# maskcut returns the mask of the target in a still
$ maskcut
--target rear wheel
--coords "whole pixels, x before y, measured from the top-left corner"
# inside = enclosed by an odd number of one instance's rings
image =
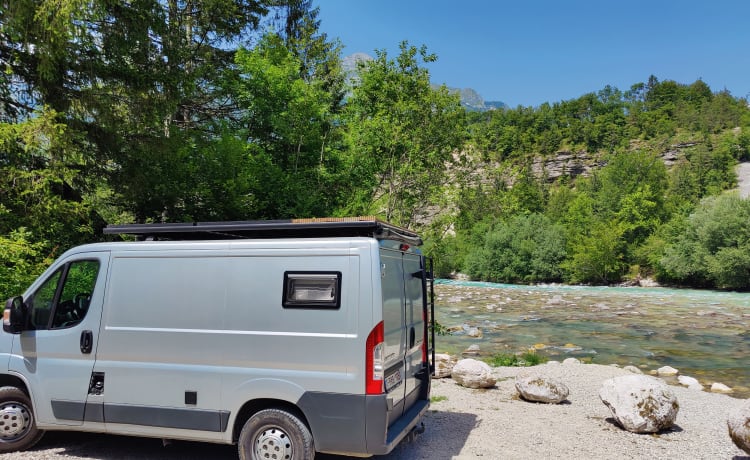
[[[25,393],[16,387],[1,387],[0,392],[0,453],[13,452],[28,449],[35,445],[41,438],[45,432],[37,429],[33,413],[31,401]]]
[[[286,411],[278,409],[266,409],[256,413],[246,422],[239,436],[238,449],[241,460],[314,460],[315,453],[313,439],[309,429],[298,417]]]

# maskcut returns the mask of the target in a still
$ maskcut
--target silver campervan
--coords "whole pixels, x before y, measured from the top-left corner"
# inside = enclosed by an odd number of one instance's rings
[[[429,405],[430,379],[428,330],[430,273],[417,247],[422,243],[416,233],[370,218],[132,225],[108,227],[104,233],[133,235],[134,241],[90,244],[68,250],[22,295],[6,302],[0,345],[0,453],[33,447],[45,430],[70,430],[231,444],[236,442],[241,458],[312,459],[317,452],[363,456],[389,453],[403,438],[422,429],[421,420]]]

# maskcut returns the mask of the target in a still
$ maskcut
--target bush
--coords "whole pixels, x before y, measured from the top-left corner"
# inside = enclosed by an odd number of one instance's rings
[[[750,205],[750,199],[742,199],[734,193],[704,199],[696,209],[688,218],[683,231],[666,248],[660,264],[671,278],[683,283],[711,286],[720,288],[745,290],[750,289]]]
[[[513,283],[518,282],[530,283],[545,281],[560,281],[563,277],[563,272],[560,266],[566,255],[564,230],[560,225],[552,223],[548,218],[540,214],[518,216],[498,225],[485,236],[484,245],[471,251],[466,257],[465,270],[471,277],[488,281]]]
[[[538,365],[547,362],[547,358],[538,354],[534,351],[527,351],[519,354],[496,354],[486,359],[485,362],[493,367],[526,367]]]

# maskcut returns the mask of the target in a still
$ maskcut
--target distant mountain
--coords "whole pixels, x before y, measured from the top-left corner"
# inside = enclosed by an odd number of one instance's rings
[[[481,95],[471,88],[465,88],[461,89],[448,87],[450,91],[459,93],[460,97],[461,105],[470,111],[486,111],[506,108],[507,106],[504,102],[498,101],[484,101]],[[359,81],[357,70],[359,64],[368,62],[373,60],[373,57],[365,53],[359,52],[344,57],[342,60],[342,67],[347,77],[347,81],[352,85],[356,85]]]
[[[450,91],[459,93],[461,104],[465,108],[470,111],[480,111],[480,112],[505,108],[508,106],[505,103],[500,101],[484,101],[481,95],[471,88],[465,88],[461,89],[455,88],[449,88]]]

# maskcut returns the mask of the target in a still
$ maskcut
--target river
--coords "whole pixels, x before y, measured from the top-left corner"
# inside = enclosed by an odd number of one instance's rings
[[[721,382],[733,388],[735,397],[750,398],[750,294],[730,292],[663,288],[590,287],[555,285],[524,286],[464,281],[437,280],[435,288],[436,320],[451,331],[450,335],[438,336],[436,350],[459,355],[473,343],[479,345],[480,357],[500,353],[516,353],[532,349],[550,359],[560,360],[570,357],[600,364],[634,365],[643,369],[644,373],[669,365],[679,370],[681,374],[697,378],[707,389],[714,382]]]

